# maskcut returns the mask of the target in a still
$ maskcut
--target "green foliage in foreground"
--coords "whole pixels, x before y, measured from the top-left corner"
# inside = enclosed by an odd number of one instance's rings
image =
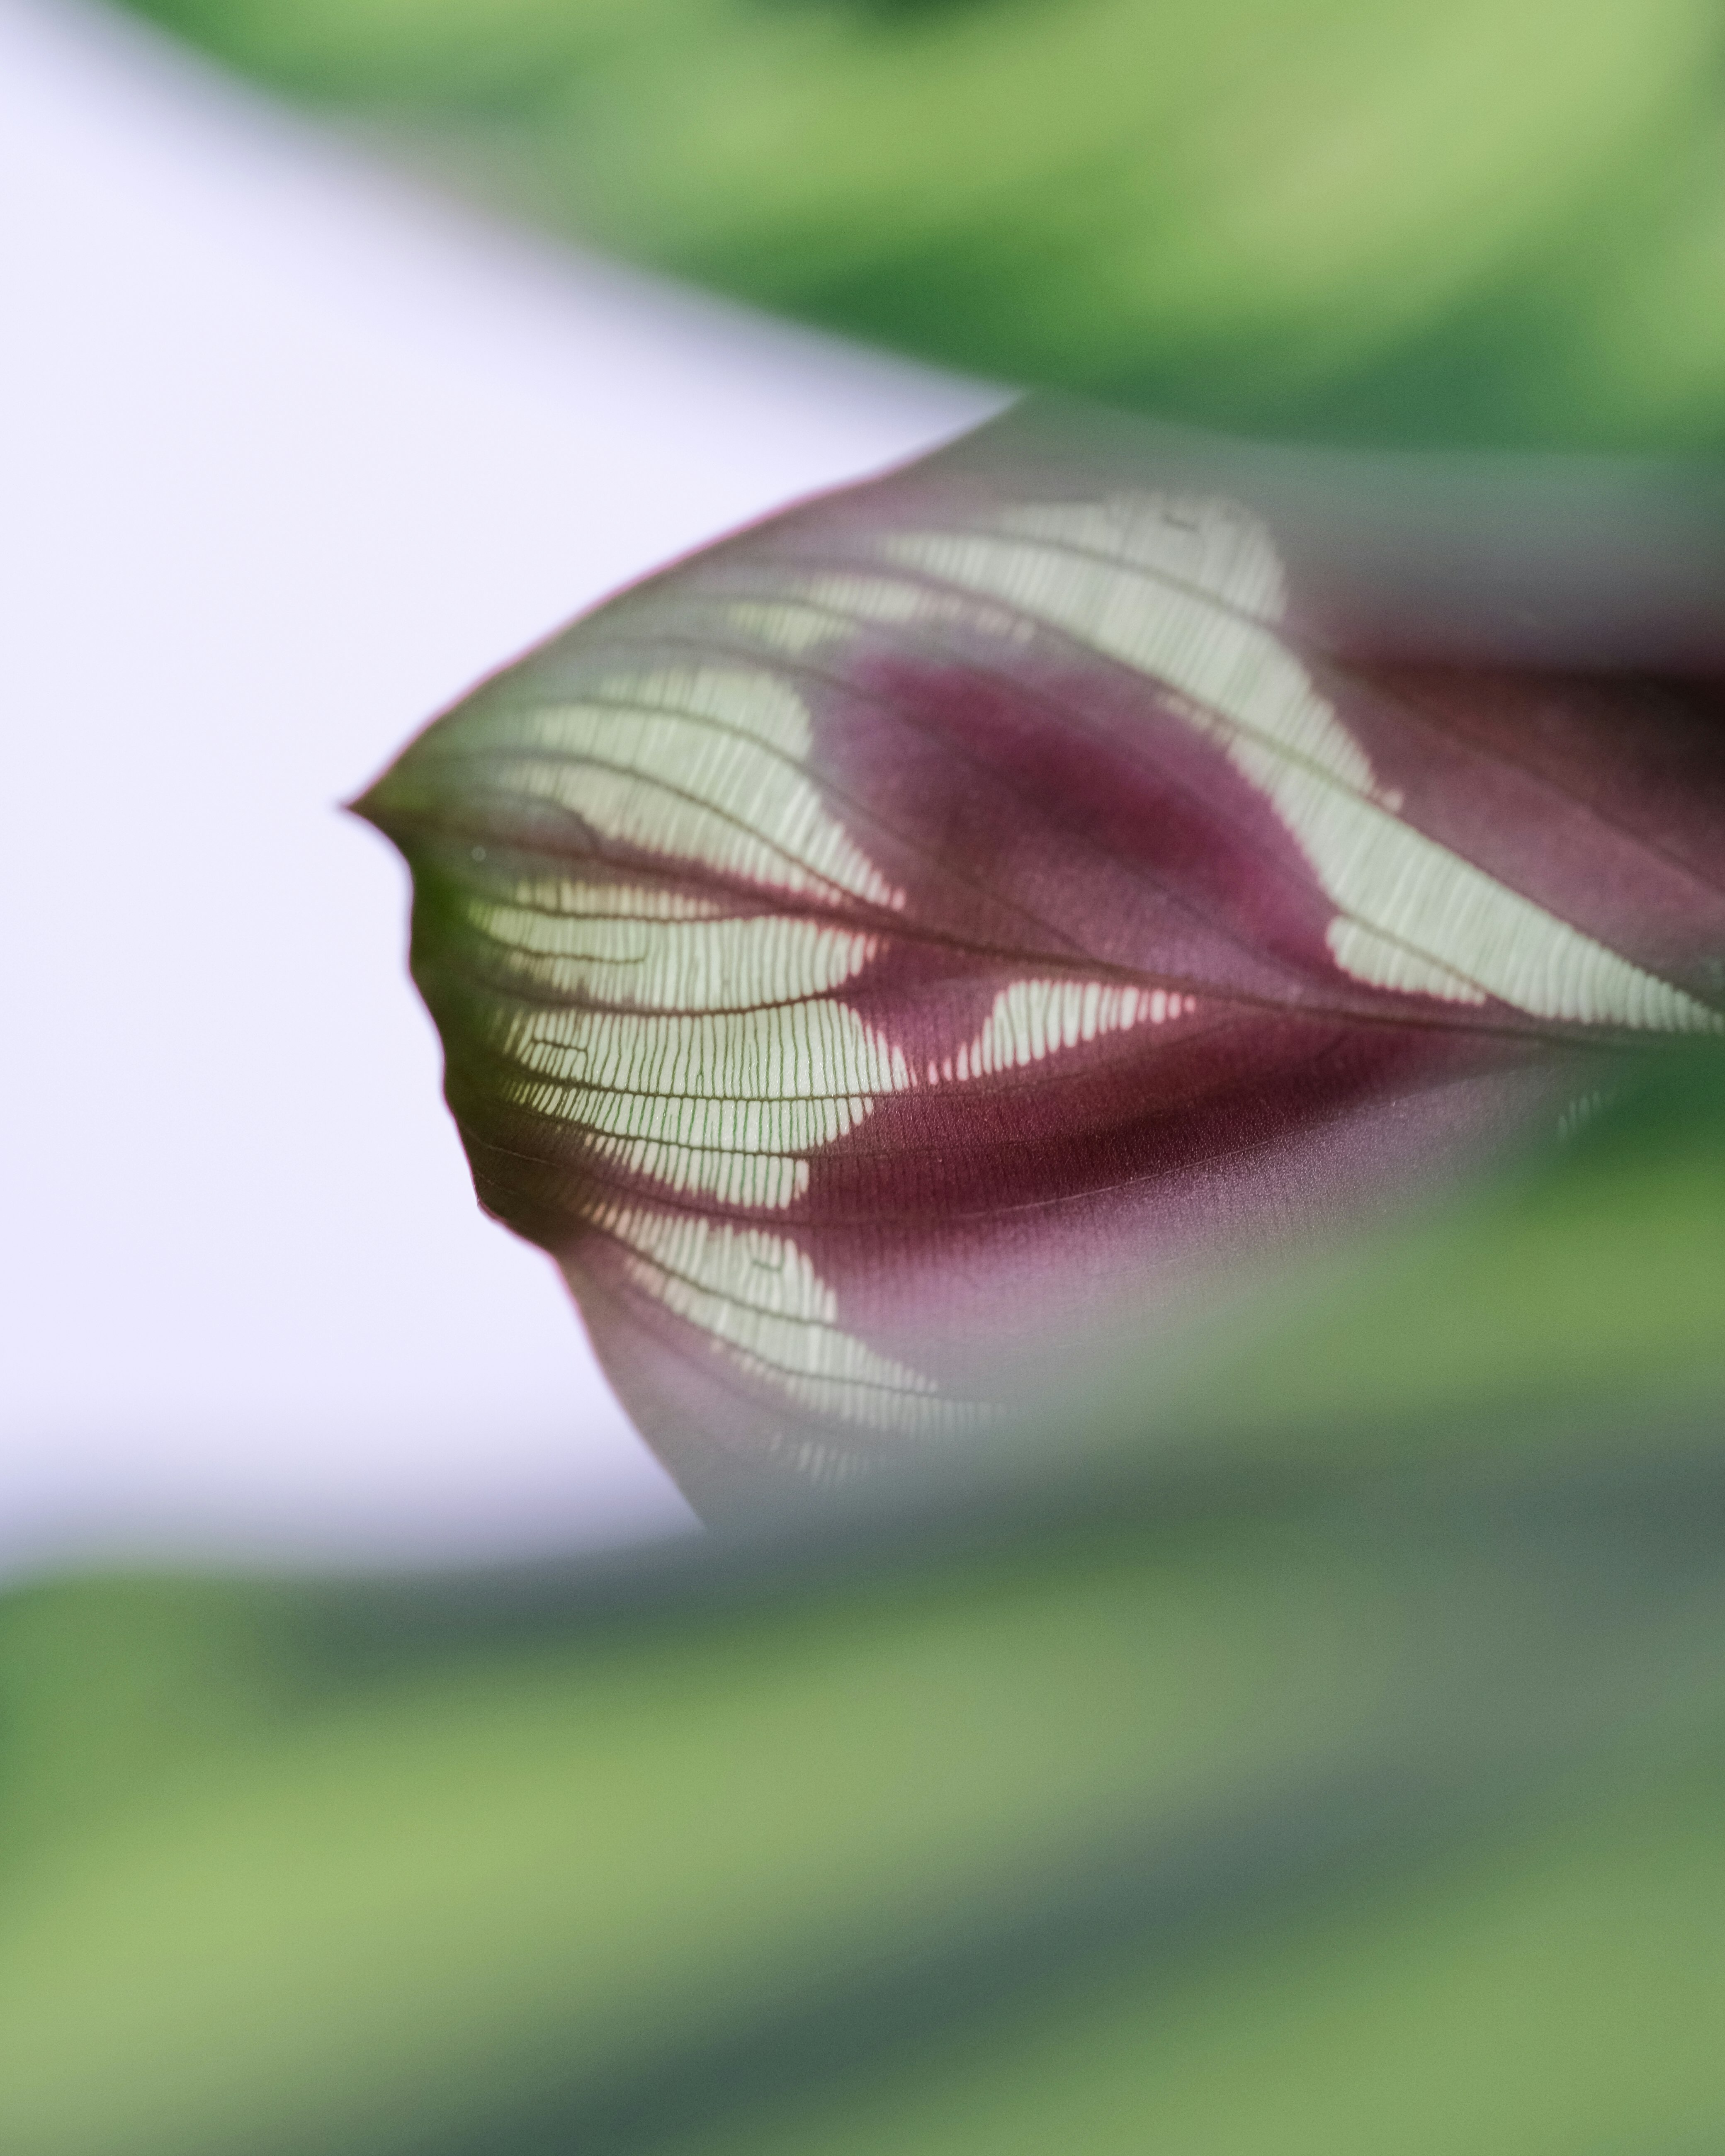
[[[1725,438],[1725,23],[1705,0],[948,0],[942,6],[868,0],[133,0],[141,10],[274,85],[381,131],[444,173],[566,230],[773,308],[1009,381],[1055,386],[1216,427],[1384,440],[1717,449]]]
[[[1594,1427],[1609,1446],[1625,1432],[1688,1421],[1704,1428],[1725,1418],[1725,1062],[1714,1048],[1645,1058],[1624,1092],[1565,1138],[1502,1163],[1496,1173],[1338,1249],[1301,1250],[1185,1330],[1102,1357],[1107,1373],[1076,1419],[1109,1448],[1253,1463],[1322,1460],[1361,1467],[1419,1457],[1487,1457],[1571,1441]]]
[[[0,2140],[12,2156],[551,2156],[552,2151],[1029,2156],[1050,2149],[1285,2156],[1671,2156],[1725,2141],[1725,1456],[1717,1433],[1716,1266],[1700,1285],[1673,1159],[1717,1217],[1703,1134],[1725,1122],[1717,1065],[1699,1065],[1604,1116],[1584,1143],[1415,1237],[1400,1270],[1369,1254],[1379,1301],[1337,1325],[1292,1388],[1314,1441],[1240,1446],[1257,1411],[1250,1339],[1204,1457],[1132,1442],[1129,1384],[1097,1408],[1106,1443],[963,1496],[898,1491],[864,1514],[539,1573],[389,1584],[94,1579],[18,1589],[0,1609]],[[1604,1338],[1580,1387],[1553,1389],[1539,1443],[1492,1444],[1493,1413],[1584,1336]],[[1682,1340],[1690,1376],[1633,1419],[1613,1391]],[[1508,1267],[1532,1331],[1519,1377],[1486,1322]],[[1486,1328],[1474,1391],[1449,1378],[1470,1306]],[[1601,1254],[1622,1301],[1584,1289]],[[1634,1269],[1610,1275],[1613,1219]]]

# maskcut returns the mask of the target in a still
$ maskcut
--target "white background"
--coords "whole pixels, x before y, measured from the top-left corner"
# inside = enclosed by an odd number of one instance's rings
[[[439,1095],[435,1039],[404,978],[405,876],[381,840],[337,810],[425,717],[471,680],[610,588],[789,498],[914,453],[994,408],[990,393],[767,323],[513,234],[426,196],[119,20],[0,0],[0,611],[3,611],[3,1019],[0,1019],[0,1567],[130,1553],[369,1562],[491,1555],[682,1527],[688,1514],[610,1398],[549,1263],[480,1217]]]

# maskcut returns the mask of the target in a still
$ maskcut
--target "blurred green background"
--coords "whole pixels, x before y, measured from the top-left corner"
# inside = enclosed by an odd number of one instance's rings
[[[261,80],[367,131],[443,177],[574,235],[771,308],[1011,382],[1056,387],[1215,427],[1334,439],[1583,448],[1717,449],[1725,439],[1725,18],[1706,0],[137,0],[143,12]]]

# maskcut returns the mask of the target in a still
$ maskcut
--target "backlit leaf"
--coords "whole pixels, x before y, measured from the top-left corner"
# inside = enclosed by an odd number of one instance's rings
[[[625,1402],[700,1502],[716,1509],[780,1474],[828,1481],[999,1427],[1031,1383],[1108,1322],[1179,1311],[1219,1274],[1477,1162],[1511,1137],[1575,1127],[1629,1055],[1722,1030],[1725,729],[1707,682],[1503,665],[1489,619],[1401,585],[1352,592],[1318,511],[1127,436],[1076,449],[1055,423],[1017,418],[903,474],[803,508],[709,551],[589,615],[438,721],[359,805],[407,854],[415,874],[414,971],[446,1042],[449,1090],[485,1205],[557,1257]],[[1548,651],[1645,633],[1588,619],[1574,592],[1542,624]]]

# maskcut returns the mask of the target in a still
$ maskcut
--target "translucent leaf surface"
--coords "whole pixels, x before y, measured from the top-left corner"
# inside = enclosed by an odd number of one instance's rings
[[[802,509],[697,557],[590,615],[439,720],[359,805],[403,847],[416,875],[414,970],[446,1041],[449,1092],[486,1205],[558,1257],[626,1403],[700,1502],[715,1508],[776,1473],[828,1480],[999,1427],[1036,1380],[1082,1369],[1086,1342],[1122,1319],[1170,1321],[1220,1276],[1484,1160],[1510,1138],[1573,1131],[1635,1055],[1721,1031],[1725,738],[1714,687],[1621,670],[1654,647],[1702,665],[1706,630],[1615,572],[1625,546],[1677,543],[1648,520],[1567,559],[1535,550],[1502,584],[1469,589],[1465,513],[1384,524],[1384,504],[1184,445],[1020,416],[903,474]],[[1475,506],[1500,527],[1523,511],[1499,490]]]

